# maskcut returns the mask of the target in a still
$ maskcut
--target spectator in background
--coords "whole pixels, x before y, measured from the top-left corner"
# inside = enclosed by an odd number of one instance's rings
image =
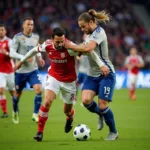
[[[84,0],[80,1],[76,0],[72,1],[68,0],[59,1],[55,0],[35,1],[30,1],[22,0],[20,1],[16,0],[12,1],[8,0],[2,2],[0,6],[0,22],[5,22],[8,27],[8,36],[11,37],[15,34],[20,31],[20,20],[25,17],[30,15],[35,17],[34,19],[36,24],[35,29],[40,36],[41,42],[45,41],[48,38],[52,31],[53,27],[59,26],[63,27],[66,31],[68,38],[76,43],[82,43],[82,36],[80,31],[78,28],[76,21],[79,14],[91,8],[99,10],[103,10],[104,9],[109,12],[112,16],[112,22],[108,23],[107,27],[104,26],[108,39],[109,47],[111,53],[116,53],[109,56],[116,69],[118,70],[122,69],[125,58],[129,53],[129,50],[133,43],[137,46],[138,50],[142,52],[142,56],[144,51],[147,51],[148,45],[146,44],[146,47],[141,47],[141,43],[148,43],[147,42],[148,32],[144,28],[143,24],[135,14],[132,5],[133,1],[127,0],[114,0],[116,1],[108,0],[102,2],[104,3],[97,3],[97,0],[93,0],[89,2],[88,0]],[[150,69],[150,65],[148,63],[144,69]],[[120,57],[122,61],[117,61]],[[113,50],[115,46],[116,51]],[[34,6],[38,6],[35,8]],[[41,70],[44,68],[40,68]]]

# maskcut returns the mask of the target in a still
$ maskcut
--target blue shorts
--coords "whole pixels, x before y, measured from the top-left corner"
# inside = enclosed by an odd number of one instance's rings
[[[34,70],[36,71],[33,71],[29,73],[15,73],[15,87],[17,92],[21,92],[23,89],[23,88],[27,87],[26,86],[27,81],[30,85],[30,87],[32,87],[36,84],[41,84],[41,82],[39,78],[38,71],[39,70]]]
[[[116,75],[113,73],[111,73],[105,77],[103,76],[95,77],[87,76],[87,77],[84,83],[82,90],[91,90],[95,92],[98,96],[99,99],[107,100],[108,101],[112,101],[112,98],[115,86],[116,80]]]
[[[81,84],[84,83],[85,80],[87,75],[85,73],[79,72],[78,75],[77,79],[77,83]]]

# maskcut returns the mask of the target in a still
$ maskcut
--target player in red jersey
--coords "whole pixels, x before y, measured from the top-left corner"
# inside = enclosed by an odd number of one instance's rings
[[[130,98],[133,100],[137,99],[136,98],[135,91],[136,85],[138,74],[140,70],[140,67],[141,69],[144,65],[144,62],[141,56],[137,54],[137,49],[134,47],[133,46],[130,50],[130,55],[126,58],[125,62],[125,66],[128,70],[128,78],[129,86]]]
[[[8,87],[8,89],[12,97],[15,93],[14,82],[14,73],[12,61],[10,57],[9,56],[9,46],[11,42],[11,39],[6,36],[6,29],[5,25],[1,24],[0,27],[0,105],[2,109],[3,113],[4,114],[0,117],[3,118],[8,118],[7,107],[6,103],[7,103],[5,92],[6,87]]]
[[[22,65],[25,60],[34,55],[38,52],[47,52],[48,56],[50,60],[50,66],[48,70],[48,74],[45,87],[45,95],[44,102],[40,109],[39,113],[38,130],[38,131],[34,139],[38,141],[42,141],[43,133],[46,121],[47,121],[48,117],[48,113],[55,98],[59,91],[60,91],[61,98],[63,99],[64,103],[64,112],[66,116],[65,132],[68,133],[72,128],[73,116],[74,114],[73,103],[76,99],[76,80],[75,61],[75,57],[76,53],[70,51],[65,48],[64,47],[65,40],[68,40],[65,37],[65,32],[63,29],[59,28],[55,28],[53,31],[52,35],[52,39],[46,41],[41,45],[38,46],[34,48],[25,55],[16,65],[16,69],[17,69]]]

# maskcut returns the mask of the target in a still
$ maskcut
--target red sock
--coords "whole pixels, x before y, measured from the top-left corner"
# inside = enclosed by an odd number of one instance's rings
[[[130,96],[131,98],[133,94],[134,96],[135,90],[135,89],[130,89]]]
[[[39,115],[38,128],[38,132],[42,132],[43,133],[46,121],[47,121],[48,117],[48,115],[49,109],[46,108],[42,105],[40,108]]]
[[[66,116],[66,119],[69,120],[73,120],[73,118],[75,111],[76,110],[72,109],[70,114]]]
[[[0,105],[2,109],[3,113],[7,113],[7,108],[6,103],[7,105],[7,100],[6,99],[2,99],[1,101],[0,99]]]

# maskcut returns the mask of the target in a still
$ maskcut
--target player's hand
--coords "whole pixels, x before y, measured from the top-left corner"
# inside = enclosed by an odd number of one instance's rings
[[[38,63],[42,68],[45,64],[45,61],[40,57],[38,59]]]
[[[102,74],[102,75],[107,76],[108,75],[110,71],[108,67],[105,65],[101,67],[100,66],[100,70]]]
[[[23,62],[22,61],[18,61],[15,66],[14,70],[16,71],[17,70],[22,66]]]
[[[33,59],[32,57],[30,58],[29,59],[28,57],[27,62],[32,63]]]

